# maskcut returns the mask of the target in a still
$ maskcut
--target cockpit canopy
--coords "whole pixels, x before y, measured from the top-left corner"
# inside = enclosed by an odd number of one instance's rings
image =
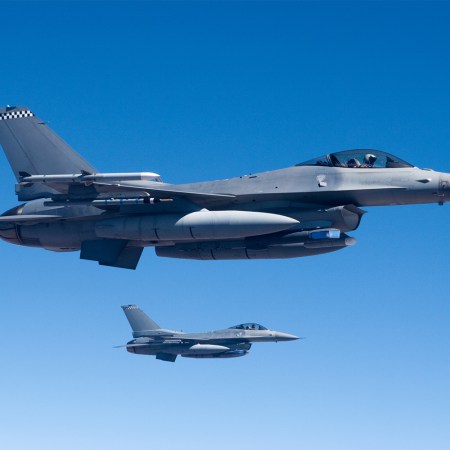
[[[252,330],[267,330],[267,328],[259,324],[255,323],[245,323],[243,324],[242,324],[230,327],[229,329]]]
[[[323,166],[334,167],[357,168],[410,168],[414,166],[406,162],[395,156],[382,151],[365,149],[359,149],[355,150],[350,150],[333,153],[315,158],[302,163],[297,164],[296,166]]]

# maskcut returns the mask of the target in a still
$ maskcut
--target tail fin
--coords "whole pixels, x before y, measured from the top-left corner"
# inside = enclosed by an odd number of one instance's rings
[[[24,174],[36,175],[55,174],[67,174],[87,172],[95,173],[96,169],[87,162],[44,123],[38,118],[26,107],[7,107],[0,109],[0,143],[3,148],[17,180]]]
[[[158,330],[162,328],[156,323],[147,315],[136,305],[123,305],[122,308],[132,328],[133,332],[140,332],[145,331]]]

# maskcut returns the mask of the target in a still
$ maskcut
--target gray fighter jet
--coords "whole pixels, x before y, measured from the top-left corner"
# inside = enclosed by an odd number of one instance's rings
[[[286,258],[316,255],[342,249],[356,243],[346,233],[357,228],[364,213],[362,206],[394,205],[448,202],[450,197],[450,174],[418,168],[387,152],[371,150],[353,150],[330,153],[288,168],[223,180],[177,185],[164,183],[158,174],[149,172],[129,173],[100,173],[64,142],[26,107],[7,107],[0,109],[0,141],[17,179],[16,191],[19,201],[26,202],[0,215],[0,238],[12,243],[56,251],[81,251],[80,257],[103,265],[135,269],[144,247],[154,247],[158,256],[204,260]]]
[[[261,325],[254,323],[245,323],[225,329],[202,333],[185,333],[178,331],[163,329],[150,318],[137,305],[126,305],[122,307],[133,331],[133,340],[120,347],[126,347],[128,352],[146,355],[155,355],[157,359],[174,362],[178,355],[191,358],[228,358],[245,356],[250,349],[252,342],[274,342],[300,339],[293,335],[270,330]]]

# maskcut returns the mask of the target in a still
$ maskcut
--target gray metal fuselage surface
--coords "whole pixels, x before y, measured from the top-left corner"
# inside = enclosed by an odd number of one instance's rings
[[[436,203],[442,205],[450,199],[450,174],[420,169],[388,153],[374,150],[351,150],[331,153],[292,167],[222,180],[177,185],[163,182],[158,174],[148,172],[130,173],[100,173],[73,150],[28,109],[24,107],[0,108],[0,141],[17,179],[16,192],[22,204],[0,215],[0,237],[7,242],[55,251],[81,251],[80,257],[110,266],[135,269],[144,247],[154,247],[158,256],[202,260],[288,258],[317,255],[342,249],[355,244],[355,239],[346,234],[357,229],[365,212],[361,207]]]
[[[125,347],[131,353],[156,356],[157,359],[174,362],[177,356],[192,358],[232,358],[244,356],[248,353],[253,342],[276,342],[298,340],[297,336],[268,329],[258,323],[244,323],[225,329],[212,331],[204,333],[185,333],[178,331],[162,329],[136,305],[124,305],[122,308],[133,330],[133,339],[126,344],[118,347]]]

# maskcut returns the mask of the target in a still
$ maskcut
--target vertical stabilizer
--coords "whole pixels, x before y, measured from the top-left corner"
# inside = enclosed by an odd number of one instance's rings
[[[6,107],[0,109],[0,143],[4,150],[16,178],[20,180],[21,174],[26,173],[32,175],[59,174],[69,174],[86,172],[95,173],[96,169],[92,166],[77,153],[44,123],[38,118],[26,107]]]
[[[123,305],[122,308],[129,322],[133,332],[137,332],[157,330],[162,328],[147,315],[136,305]]]

